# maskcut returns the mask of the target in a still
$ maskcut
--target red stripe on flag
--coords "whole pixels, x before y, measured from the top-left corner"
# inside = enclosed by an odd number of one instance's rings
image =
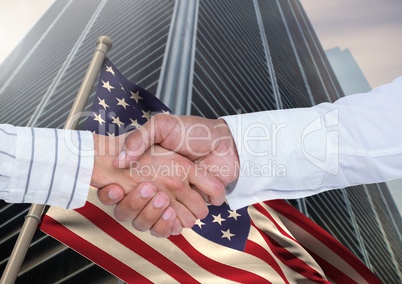
[[[86,240],[76,234],[65,227],[57,221],[47,215],[43,219],[40,228],[43,232],[49,234],[54,238],[63,243],[97,264],[98,265],[110,272],[119,278],[129,283],[139,282],[142,283],[152,283],[152,282],[128,266],[112,256]]]
[[[282,199],[264,202],[270,207],[313,236],[346,262],[362,276],[368,283],[382,283],[363,262],[330,234],[313,221],[301,213],[295,208]]]
[[[248,271],[239,268],[233,267],[217,261],[211,259],[201,253],[192,246],[182,234],[178,236],[170,237],[169,239],[184,252],[190,257],[200,266],[204,269],[222,278],[238,282],[245,283],[270,283],[268,280],[258,275]]]
[[[349,284],[355,283],[359,284],[340,270],[328,262],[324,259],[317,255],[313,252],[309,250],[307,250],[320,264],[320,265],[326,273],[328,277],[329,278],[337,283],[351,283]],[[371,283],[377,283],[375,282],[368,282]]]
[[[245,248],[245,252],[257,257],[264,261],[276,271],[281,277],[285,283],[289,284],[287,278],[281,268],[277,262],[273,257],[273,256],[268,253],[265,248],[261,247],[260,245],[250,240],[247,240]]]
[[[89,202],[85,206],[76,210],[78,212],[87,218],[105,232],[125,246],[140,256],[153,264],[181,283],[200,283],[185,271],[163,255],[143,241],[126,229],[101,209]]]
[[[293,254],[288,251],[273,239],[268,236],[266,236],[270,241],[271,250],[275,251],[275,253],[282,262],[290,268],[304,277],[316,283],[323,283],[330,284],[330,282],[323,278],[321,274],[306,263]]]
[[[267,210],[260,204],[253,204],[253,207],[267,218],[271,221],[282,235],[286,237],[295,242],[297,242],[297,240],[291,235],[287,232],[279,225],[277,223],[275,220]]]
[[[260,233],[276,257],[283,263],[291,269],[306,278],[317,283],[330,283],[316,270],[292,253],[290,252],[284,247],[267,234],[257,227],[252,222],[252,224]],[[269,215],[267,211],[259,204],[255,204],[254,207],[264,215]],[[280,227],[271,216],[272,221],[276,227]]]

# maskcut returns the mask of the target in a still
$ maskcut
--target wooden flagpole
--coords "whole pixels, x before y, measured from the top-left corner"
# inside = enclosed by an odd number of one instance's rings
[[[45,205],[33,204],[25,218],[25,220],[12,252],[10,256],[0,282],[0,284],[10,284],[14,283],[18,275],[19,271],[35,232],[40,221],[45,207]],[[102,36],[97,39],[96,49],[80,87],[75,100],[65,124],[64,129],[75,129],[78,123],[76,116],[83,111],[91,91],[99,73],[107,53],[112,47],[112,40],[107,36]]]

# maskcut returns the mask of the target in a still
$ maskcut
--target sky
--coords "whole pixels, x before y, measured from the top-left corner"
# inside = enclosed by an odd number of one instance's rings
[[[402,75],[402,0],[301,0],[302,3],[324,48],[329,49],[334,47],[347,48],[349,49],[368,80],[372,88],[390,82],[397,77]]]
[[[335,47],[345,48],[349,49],[368,80],[372,88],[385,84],[402,75],[402,0],[300,0],[310,19],[324,49],[329,49]],[[0,0],[0,64],[54,1],[55,0]],[[392,192],[402,213],[402,181],[398,181],[396,186],[392,186]]]
[[[54,1],[55,0],[0,0],[0,65],[8,55],[27,33]]]

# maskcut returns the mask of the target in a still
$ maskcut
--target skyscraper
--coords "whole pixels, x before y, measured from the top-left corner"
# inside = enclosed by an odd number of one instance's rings
[[[105,33],[113,39],[114,47],[108,56],[126,77],[156,94],[175,112],[213,117],[228,114],[283,108],[306,107],[326,101],[333,101],[344,95],[299,0],[201,0],[197,1],[177,0],[86,0],[60,0],[55,3],[8,58],[3,62],[0,77],[0,122],[43,127],[62,127],[84,74],[97,38]],[[402,244],[394,220],[384,202],[383,184],[333,191],[303,200],[289,201],[335,236],[357,255],[386,283],[398,282],[402,266],[397,260],[402,258]],[[115,283],[115,279],[95,265],[41,233],[37,233],[29,251],[18,281],[22,283],[46,283],[76,281]],[[27,210],[27,205],[8,205],[2,202],[0,206],[2,236],[1,240],[0,264],[3,269]]]
[[[333,69],[343,90],[345,95],[368,92],[371,90],[371,87],[357,63],[354,58],[349,49],[341,50],[338,46],[330,49],[326,50],[326,54]]]

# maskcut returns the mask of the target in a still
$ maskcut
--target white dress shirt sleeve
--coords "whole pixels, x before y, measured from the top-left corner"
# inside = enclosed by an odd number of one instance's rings
[[[235,209],[266,200],[300,198],[316,194],[327,190],[355,185],[382,182],[402,177],[402,76],[390,83],[375,89],[368,93],[353,95],[341,98],[334,103],[323,103],[310,108],[268,111],[223,117],[230,127],[238,150],[240,161],[240,175],[238,180],[227,188],[227,198],[231,207]]]
[[[10,203],[32,203],[53,205],[71,209],[83,206],[87,199],[94,161],[93,137],[90,132],[82,131],[33,128],[16,127],[9,125],[0,125],[0,198]]]

